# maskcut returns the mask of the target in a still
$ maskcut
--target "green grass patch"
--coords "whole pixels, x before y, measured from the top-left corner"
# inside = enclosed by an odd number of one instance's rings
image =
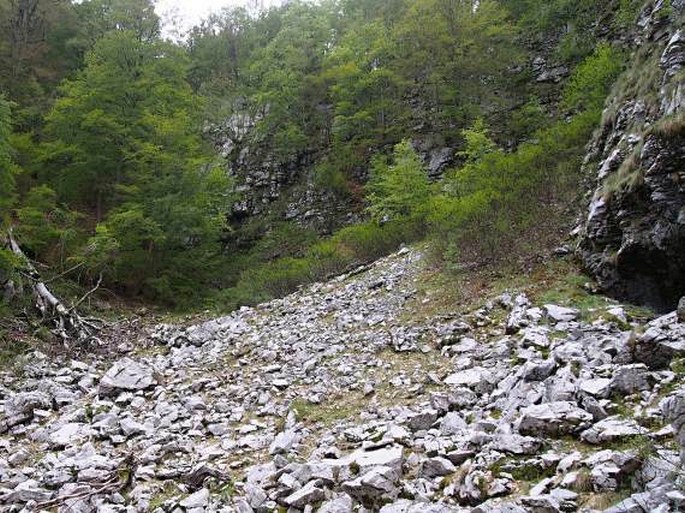
[[[534,298],[538,304],[553,304],[578,309],[581,313],[581,317],[587,320],[593,320],[601,314],[605,312],[607,306],[611,305],[611,301],[605,297],[588,292],[588,285],[592,280],[576,270],[570,270],[554,283],[547,289]]]
[[[297,420],[309,424],[315,424],[320,423],[329,426],[340,420],[349,419],[354,418],[362,409],[358,399],[350,398],[344,400],[340,399],[326,403],[318,404],[314,404],[304,399],[295,399],[291,404],[291,408],[295,415]]]
[[[152,511],[158,508],[162,508],[166,502],[171,500],[176,497],[180,495],[180,491],[176,485],[171,481],[165,481],[162,486],[153,496],[150,501],[149,510]]]

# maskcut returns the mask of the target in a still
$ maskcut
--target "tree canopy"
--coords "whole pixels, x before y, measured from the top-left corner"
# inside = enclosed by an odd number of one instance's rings
[[[274,265],[269,272],[286,273],[288,286],[340,265],[357,255],[378,256],[387,245],[429,230],[466,233],[475,226],[501,227],[507,218],[501,206],[516,195],[511,191],[550,181],[535,173],[544,143],[548,153],[573,161],[612,81],[621,68],[620,55],[595,33],[596,19],[610,15],[623,24],[637,8],[631,0],[598,9],[596,2],[560,0],[355,0],[293,1],[258,13],[227,7],[193,27],[182,42],[165,41],[152,0],[0,0],[0,180],[0,226],[14,229],[28,255],[61,273],[78,267],[77,283],[85,287],[100,279],[115,293],[176,304],[227,289],[233,302],[264,293],[235,292],[255,277],[254,265],[271,265],[272,259],[310,257],[330,262],[314,271],[302,264]],[[312,181],[294,186],[348,206],[348,219],[366,218],[370,222],[346,229],[321,246],[314,242],[320,235],[284,216],[253,219],[238,227],[229,224],[238,192],[228,171],[236,165],[298,175]],[[574,70],[567,85],[533,82],[530,69],[542,42],[557,41],[545,54],[546,60]],[[242,119],[240,147],[223,160],[211,134],[233,121]],[[434,185],[437,175],[428,178],[428,165],[438,149],[451,169]],[[563,122],[574,128],[572,149],[553,144],[548,131],[564,132]],[[282,211],[290,198],[279,197]],[[516,162],[529,167],[520,174]]]

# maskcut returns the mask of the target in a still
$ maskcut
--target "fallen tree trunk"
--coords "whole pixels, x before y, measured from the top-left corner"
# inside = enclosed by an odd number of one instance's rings
[[[52,325],[52,332],[61,338],[66,346],[71,341],[83,342],[98,339],[94,334],[100,329],[95,323],[80,316],[76,311],[76,307],[86,298],[96,291],[101,280],[98,281],[97,285],[72,307],[67,307],[63,301],[53,294],[42,279],[38,271],[16,241],[10,228],[8,235],[9,249],[22,261],[24,273],[30,280],[36,307],[41,314],[44,321]]]

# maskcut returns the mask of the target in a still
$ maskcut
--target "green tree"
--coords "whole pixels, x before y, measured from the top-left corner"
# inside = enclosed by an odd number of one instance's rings
[[[365,148],[379,147],[388,143],[394,143],[401,137],[408,115],[408,109],[402,98],[406,89],[400,76],[395,70],[395,55],[390,41],[391,33],[383,23],[376,21],[364,25],[358,29],[351,31],[328,57],[325,71],[322,78],[330,84],[330,94],[334,107],[334,116],[332,130],[335,143],[351,143],[355,146]]]
[[[243,77],[253,52],[257,46],[257,21],[250,17],[244,8],[223,9],[219,14],[214,14],[192,29],[189,36],[188,47],[190,58],[189,80],[195,89],[215,95],[230,96],[243,87],[244,83]]]
[[[384,221],[398,219],[419,218],[426,214],[431,194],[431,187],[420,159],[409,140],[403,140],[394,147],[393,158],[391,164],[377,158],[374,163],[372,174],[368,187],[369,212],[375,220]]]
[[[9,138],[11,131],[11,114],[10,103],[0,94],[0,234],[0,240],[5,240],[4,232],[8,229],[10,218],[9,214],[14,202],[14,190],[15,182],[14,180],[15,168],[11,158],[11,148],[9,142]],[[11,252],[4,248],[0,247],[0,283],[4,283],[8,278],[14,268],[15,261],[12,256]]]
[[[16,104],[13,117],[14,125],[25,130],[34,130],[40,125],[42,113],[50,106],[51,94],[58,83],[79,65],[79,56],[70,45],[71,39],[76,35],[78,28],[73,6],[69,0],[0,0],[0,67],[3,71],[0,75],[0,90],[6,91],[8,98]]]
[[[404,17],[394,31],[394,43],[398,57],[398,65],[402,66],[404,76],[411,82],[415,94],[421,97],[424,103],[420,112],[421,121],[429,126],[445,126],[457,119],[469,121],[481,114],[482,109],[491,109],[507,99],[501,92],[508,90],[511,77],[507,72],[513,64],[520,60],[521,54],[515,43],[517,28],[510,18],[508,11],[498,1],[488,0],[476,2],[472,0],[417,0],[411,4]]]
[[[471,128],[462,130],[461,133],[465,142],[463,150],[458,153],[459,156],[463,157],[468,164],[472,164],[480,161],[486,155],[497,149],[496,145],[489,136],[489,131],[483,119],[479,117],[474,123]]]
[[[506,0],[502,2],[513,11],[520,19],[523,26],[532,34],[543,40],[550,35],[562,34],[560,43],[557,47],[557,52],[560,57],[568,61],[577,62],[592,52],[597,40],[593,32],[595,23],[601,14],[608,13],[615,8],[615,2],[605,2],[599,3],[594,0],[550,0],[546,1],[532,0]]]
[[[111,32],[100,40],[86,58],[86,67],[72,80],[65,82],[61,89],[62,95],[47,118],[45,130],[48,140],[43,149],[45,164],[42,180],[53,184],[61,199],[74,206],[93,211],[97,220],[101,220],[108,210],[122,201],[128,186],[141,177],[141,169],[150,167],[153,147],[149,144],[153,137],[168,135],[159,139],[160,148],[178,156],[182,164],[190,159],[184,154],[190,141],[198,138],[194,129],[199,121],[193,118],[200,108],[185,79],[185,59],[179,49],[164,43],[140,41],[132,31]]]
[[[78,225],[79,215],[75,212],[69,210],[58,204],[56,192],[46,185],[40,185],[31,189],[23,198],[15,213],[16,217],[16,231],[18,239],[22,242],[22,246],[30,256],[39,261],[60,268],[64,267],[69,254],[74,250],[80,236]]]
[[[11,131],[11,114],[10,103],[0,94],[0,230],[6,229],[9,218],[9,212],[14,200],[14,193],[15,179],[14,181],[15,168],[11,156],[11,147],[9,142]]]
[[[76,14],[79,20],[79,35],[78,42],[87,50],[91,48],[95,42],[109,32],[114,31],[123,31],[132,33],[138,41],[150,43],[158,39],[161,29],[159,18],[154,10],[154,3],[149,0],[86,0],[75,5]]]
[[[194,94],[186,79],[187,59],[181,49],[167,43],[143,41],[131,31],[113,31],[104,36],[87,56],[85,68],[73,79],[63,84],[62,93],[49,117],[45,130],[50,138],[43,147],[45,166],[44,179],[55,186],[59,199],[92,216],[100,225],[80,257],[94,276],[102,271],[110,284],[134,295],[144,291],[171,299],[182,275],[187,272],[197,280],[207,273],[205,257],[211,252],[218,253],[220,231],[228,204],[229,185],[224,172],[212,165],[211,153],[200,137],[202,99]]]
[[[261,114],[256,133],[260,141],[271,140],[274,154],[285,161],[298,153],[321,141],[325,119],[324,113],[318,108],[324,98],[324,94],[315,79],[320,71],[328,42],[331,38],[331,15],[328,4],[313,7],[300,2],[292,2],[283,8],[280,28],[267,44],[255,51],[248,71],[249,77],[247,82],[252,92],[249,99]]]

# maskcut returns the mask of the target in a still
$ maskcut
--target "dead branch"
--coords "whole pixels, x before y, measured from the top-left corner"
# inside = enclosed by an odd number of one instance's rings
[[[10,250],[24,262],[24,272],[33,282],[31,286],[35,300],[35,305],[45,321],[49,322],[54,326],[53,332],[62,339],[66,346],[70,340],[75,339],[80,342],[95,339],[94,333],[99,330],[95,324],[84,319],[76,312],[76,308],[99,287],[101,277],[95,288],[90,291],[73,306],[69,308],[57,297],[50,290],[42,279],[36,268],[25,254],[15,239],[11,229],[8,232],[8,239]]]
[[[97,282],[95,286],[91,289],[82,297],[75,303],[72,306],[68,311],[73,312],[79,306],[90,296],[96,291],[98,290],[102,281],[102,274],[100,274]]]
[[[221,482],[225,482],[229,480],[229,475],[217,469],[207,466],[201,463],[185,475],[185,483],[189,486],[190,490],[199,490],[203,485],[205,480],[209,478],[215,478]]]
[[[44,281],[45,285],[52,282],[67,275],[76,270],[84,266],[84,262],[80,262],[63,272]]]
[[[113,492],[118,491],[121,487],[120,481],[116,476],[108,481],[100,484],[98,488],[93,489],[74,494],[66,495],[37,504],[36,507],[40,509],[60,505],[70,500],[79,499],[86,499],[104,492]]]

